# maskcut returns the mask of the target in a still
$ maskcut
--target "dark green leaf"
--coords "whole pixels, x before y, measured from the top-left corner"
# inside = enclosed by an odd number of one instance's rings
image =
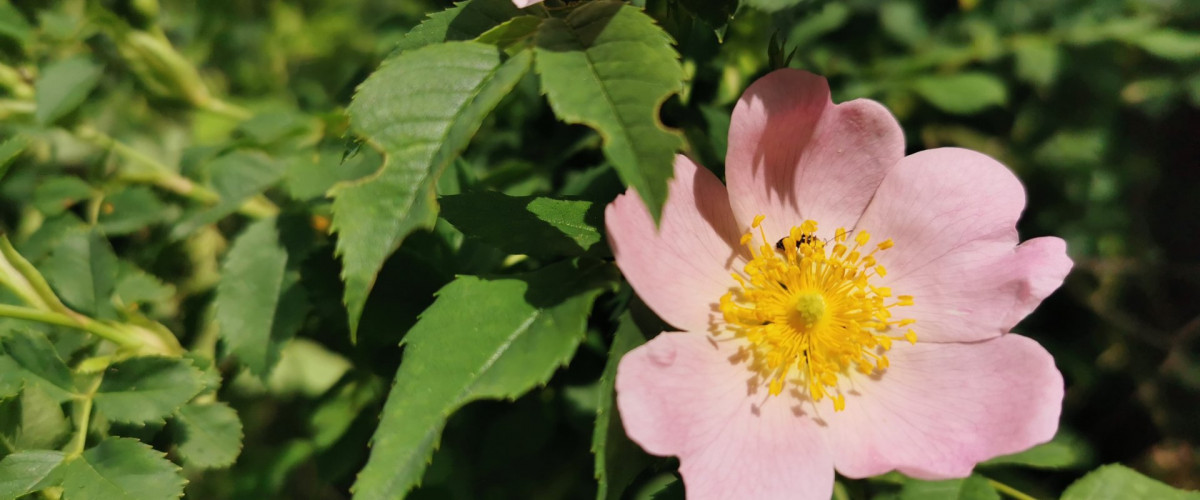
[[[94,399],[96,407],[109,419],[116,422],[137,423],[157,422],[174,412],[198,393],[202,389],[201,379],[202,373],[186,359],[159,357],[135,357],[108,366]]]
[[[117,268],[117,259],[107,240],[99,234],[83,226],[66,233],[39,267],[48,282],[63,301],[77,311],[102,319],[114,319],[116,315],[111,298],[115,287]]]
[[[467,237],[480,239],[511,254],[525,254],[537,257],[576,256],[588,250],[602,240],[603,206],[586,201],[562,200],[543,197],[512,197],[494,192],[478,192],[440,198],[442,216]]]
[[[74,384],[69,370],[51,343],[42,333],[29,331],[17,331],[7,334],[0,342],[4,356],[0,357],[0,377],[5,378],[13,377],[23,381],[26,386],[34,383],[57,401],[62,402],[70,399],[75,392]]]
[[[281,349],[296,334],[308,313],[307,294],[299,282],[299,272],[289,268],[289,255],[280,238],[277,218],[258,220],[248,227],[235,241],[226,257],[216,295],[216,320],[230,353],[260,378],[266,377],[279,359]]]
[[[1098,468],[1074,483],[1062,494],[1062,500],[1115,500],[1138,499],[1171,500],[1200,500],[1200,492],[1189,492],[1175,489],[1161,482],[1145,476],[1134,470],[1119,464],[1110,464]]]
[[[681,0],[680,4],[686,9],[714,29],[721,30],[729,23],[739,6],[739,0]]]
[[[42,69],[35,84],[36,118],[40,124],[51,124],[73,110],[82,103],[98,82],[103,73],[103,67],[93,62],[89,57],[81,55],[52,63]]]
[[[793,7],[801,3],[804,0],[744,0],[744,4],[761,11],[768,12],[774,12]]]
[[[201,226],[215,222],[234,212],[247,200],[256,195],[261,193],[274,184],[284,175],[284,164],[263,154],[236,151],[216,159],[208,167],[212,187],[220,197],[220,201],[214,206],[198,211],[180,222],[173,228],[172,237],[182,238]]]
[[[31,450],[17,452],[9,455],[0,461],[0,497],[5,499],[16,498],[56,485],[61,479],[62,472],[59,467],[63,460],[64,456],[63,452],[48,450]]]
[[[595,477],[599,480],[597,500],[616,499],[620,498],[625,489],[651,461],[643,451],[627,437],[619,414],[616,410],[614,387],[617,367],[622,356],[646,341],[628,312],[620,317],[605,368],[600,380],[599,402],[593,435],[592,450],[595,456]]]
[[[443,169],[464,149],[484,118],[527,72],[531,60],[526,50],[502,63],[500,50],[493,46],[471,42],[452,42],[404,52],[388,60],[362,84],[349,109],[352,125],[387,155],[386,163],[376,175],[334,188],[333,228],[339,235],[337,246],[343,261],[343,277],[346,284],[345,301],[353,335],[368,294],[383,263],[408,234],[420,228],[432,229],[438,215],[434,189]]]
[[[472,40],[509,19],[522,13],[510,0],[466,0],[448,9],[431,15],[422,23],[408,32],[395,48],[396,52],[405,51],[443,42]]]
[[[0,179],[4,176],[8,169],[16,158],[20,155],[29,144],[29,140],[23,136],[16,136],[5,140],[0,146]]]
[[[921,97],[938,108],[949,113],[967,115],[974,114],[993,106],[1004,105],[1007,101],[1007,90],[1003,81],[990,74],[975,72],[965,72],[951,75],[935,75],[918,78],[913,84],[913,88]]]
[[[565,18],[550,18],[544,22],[537,36],[537,69],[542,78],[542,88],[557,116],[569,123],[585,124],[597,130],[604,139],[604,153],[626,184],[634,187],[656,221],[667,198],[667,184],[672,176],[674,154],[682,145],[681,135],[662,126],[658,116],[660,106],[670,96],[683,88],[684,74],[670,38],[641,10],[616,1],[603,0],[583,4]]]
[[[101,232],[110,236],[128,234],[164,220],[169,213],[164,205],[149,187],[142,186],[134,186],[120,190],[105,197],[98,218],[98,226]]]
[[[1017,77],[1025,81],[1040,86],[1050,85],[1056,79],[1061,63],[1061,48],[1056,42],[1044,37],[1033,37],[1024,39],[1016,43],[1014,49]]]
[[[33,206],[44,214],[50,216],[61,214],[72,206],[91,197],[93,193],[91,186],[80,178],[72,176],[55,176],[43,180],[34,191]]]
[[[224,403],[219,402],[211,404],[189,404],[180,408],[174,417],[174,427],[179,453],[187,464],[205,468],[227,467],[235,462],[242,448],[242,425],[235,410]]]
[[[505,48],[524,40],[528,40],[534,35],[541,24],[542,18],[535,16],[520,16],[511,19],[487,31],[475,39],[478,42],[485,43]]]
[[[130,264],[122,265],[115,290],[115,294],[126,308],[136,308],[138,304],[161,304],[170,300],[176,294],[173,286],[164,283],[156,277],[136,268]]]
[[[903,484],[900,494],[900,500],[1000,500],[999,494],[984,477],[974,474],[966,478],[937,481],[929,481],[910,479]]]
[[[1012,465],[1037,468],[1058,469],[1081,468],[1089,466],[1094,458],[1090,443],[1076,435],[1060,429],[1059,433],[1049,442],[1034,447],[1022,452],[994,458],[980,464],[980,466]]]
[[[289,194],[297,200],[306,200],[323,197],[329,189],[339,182],[350,181],[362,178],[378,170],[383,160],[378,153],[368,148],[344,160],[340,150],[322,150],[318,155],[306,154],[297,155],[289,159],[284,181]]]
[[[38,385],[31,385],[24,388],[18,397],[0,401],[0,434],[6,442],[16,450],[52,449],[58,447],[68,435],[71,427],[69,422],[63,412],[61,402],[53,398]]]
[[[179,474],[179,468],[151,447],[132,438],[108,438],[96,446],[85,451],[82,456],[66,463],[62,485],[64,500],[175,500],[181,497],[186,481]]]
[[[538,384],[544,384],[556,369],[568,361],[583,338],[591,304],[609,282],[608,266],[588,264],[586,270],[566,261],[526,275],[487,279],[463,275],[437,293],[437,298],[405,337],[405,353],[373,439],[371,456],[354,486],[355,499],[388,499],[401,497],[418,483],[436,445],[447,417],[462,405],[477,399],[515,398]]]

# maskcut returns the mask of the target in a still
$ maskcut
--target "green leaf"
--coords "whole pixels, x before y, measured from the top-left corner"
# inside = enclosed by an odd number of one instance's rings
[[[93,190],[89,184],[78,177],[70,176],[57,176],[44,179],[34,190],[33,206],[47,216],[54,216],[62,213],[74,205],[92,196]]]
[[[104,198],[98,218],[98,226],[101,232],[109,236],[129,234],[148,226],[163,221],[169,212],[154,192],[150,188],[143,186],[132,186],[113,193]]]
[[[968,115],[977,113],[993,106],[1004,105],[1007,101],[1007,91],[1003,81],[990,74],[975,72],[965,72],[951,75],[933,75],[919,78],[913,82],[913,89],[924,99],[943,111],[955,114]]]
[[[202,390],[201,372],[185,359],[160,357],[135,357],[110,365],[106,370],[102,381],[94,397],[96,407],[110,420],[129,423],[141,423],[158,422],[173,413]]]
[[[359,475],[353,490],[355,499],[397,499],[418,484],[449,415],[468,402],[480,399],[515,398],[538,384],[544,384],[558,367],[567,363],[584,336],[587,318],[595,298],[609,285],[611,267],[589,263],[584,269],[565,261],[528,274],[493,278],[462,276],[440,290],[435,301],[406,336],[404,356],[373,439],[370,459]]]
[[[14,161],[24,150],[29,144],[29,140],[23,136],[17,136],[9,138],[0,144],[0,179],[6,174],[8,169]]]
[[[186,481],[179,473],[179,468],[165,458],[162,453],[132,438],[114,438],[110,437],[66,464],[62,483],[64,500],[175,500],[181,498]]]
[[[521,16],[510,19],[478,36],[475,41],[489,44],[504,48],[528,39],[534,35],[541,24],[542,18],[535,16]]]
[[[242,449],[243,428],[236,411],[223,402],[210,404],[189,404],[180,408],[174,416],[174,431],[179,453],[187,464],[204,468],[214,468],[227,467],[235,462]]]
[[[114,319],[116,315],[112,302],[112,296],[115,286],[118,263],[115,255],[107,240],[98,233],[81,226],[66,233],[39,267],[47,281],[63,301],[77,311],[101,319]]]
[[[1186,32],[1168,28],[1162,28],[1134,38],[1133,42],[1148,52],[1157,56],[1168,59],[1180,61],[1187,61],[1200,58],[1200,34]]]
[[[123,263],[121,267],[116,287],[114,292],[126,308],[136,308],[138,304],[162,304],[170,300],[175,294],[175,288],[171,285],[164,283],[158,278],[143,271],[130,264]]]
[[[900,492],[900,500],[1000,500],[1000,495],[990,484],[987,479],[977,474],[974,474],[966,478],[937,481],[929,481],[910,479],[904,483]]]
[[[172,229],[171,237],[178,239],[183,238],[201,226],[213,223],[233,213],[247,200],[264,191],[282,178],[285,165],[263,154],[240,151],[236,151],[213,160],[208,166],[212,188],[220,196],[220,200],[216,205],[201,210],[181,221]]]
[[[744,0],[744,4],[755,9],[766,12],[775,12],[793,7],[799,4],[805,0]]]
[[[17,498],[56,485],[61,481],[62,471],[59,467],[62,463],[64,456],[63,452],[48,450],[30,450],[12,453],[0,461],[0,498]]]
[[[668,97],[682,90],[684,74],[669,36],[639,9],[614,1],[603,0],[583,4],[565,18],[546,19],[537,35],[537,70],[541,75],[542,87],[556,115],[568,123],[585,124],[597,130],[604,139],[603,151],[624,182],[634,188],[647,206],[654,219],[658,220],[667,196],[667,184],[673,174],[673,157],[683,142],[679,133],[665,129],[658,119],[659,108]]]
[[[694,15],[715,30],[721,30],[729,23],[739,6],[739,0],[681,0],[680,3],[686,10]]]
[[[1048,469],[1064,469],[1081,468],[1089,466],[1092,462],[1094,454],[1088,441],[1072,433],[1060,429],[1059,433],[1050,441],[1021,452],[994,458],[980,464],[982,466],[1012,465]]]
[[[1041,86],[1046,86],[1052,84],[1057,76],[1061,65],[1061,50],[1058,43],[1045,37],[1035,37],[1021,40],[1015,44],[1014,51],[1017,77],[1024,81]]]
[[[72,111],[81,104],[96,85],[103,73],[103,67],[95,63],[87,56],[80,55],[67,59],[54,62],[41,69],[35,84],[36,119],[40,124],[47,125],[51,124]]]
[[[289,268],[289,253],[280,239],[279,219],[271,218],[257,221],[245,229],[235,241],[226,257],[216,295],[216,320],[229,352],[258,377],[265,378],[279,360],[280,351],[287,342],[293,338],[307,316],[309,308],[307,294],[301,285],[298,271]]]
[[[423,22],[408,32],[395,47],[396,53],[448,41],[462,41],[475,39],[489,30],[520,14],[521,10],[516,7],[511,0],[468,0],[457,4],[453,7],[431,15]]]
[[[288,160],[284,183],[289,194],[298,201],[324,197],[327,191],[339,182],[351,181],[362,178],[377,171],[382,162],[382,157],[372,149],[364,149],[344,160],[342,150],[323,149],[316,155],[309,153],[298,154]]]
[[[1109,500],[1142,499],[1169,500],[1200,499],[1200,492],[1192,492],[1175,489],[1163,483],[1143,475],[1138,472],[1119,464],[1110,464],[1098,468],[1074,483],[1062,494],[1062,500]]]
[[[891,1],[880,4],[879,13],[880,22],[884,31],[894,39],[908,46],[915,46],[929,37],[929,29],[922,12],[919,4],[909,1]]]
[[[644,343],[645,339],[627,311],[620,318],[611,346],[609,356],[600,380],[599,403],[596,417],[591,450],[595,456],[595,477],[599,480],[597,500],[618,499],[641,471],[651,463],[650,458],[627,437],[619,414],[616,410],[614,386],[617,367],[622,356],[634,348]]]
[[[69,370],[51,343],[42,333],[29,331],[17,331],[6,334],[0,342],[4,356],[0,358],[0,378],[14,378],[22,381],[26,385],[35,384],[58,402],[68,401],[75,393],[75,387]]]
[[[480,239],[510,254],[525,254],[537,257],[577,256],[592,248],[602,240],[603,206],[586,201],[564,200],[542,197],[513,197],[494,192],[479,192],[443,197],[439,200],[442,206],[442,216],[467,237]]]
[[[451,42],[404,52],[388,60],[361,85],[349,108],[352,126],[388,156],[381,170],[371,177],[334,188],[333,228],[338,234],[337,251],[342,257],[345,300],[353,336],[366,299],[384,260],[398,247],[405,237],[417,229],[431,229],[436,221],[435,187],[443,170],[466,146],[484,118],[527,72],[531,57],[526,50],[503,62],[497,47],[471,42]]]
[[[70,424],[63,412],[61,401],[54,399],[38,385],[31,385],[24,388],[18,397],[0,401],[0,434],[6,442],[16,450],[52,449],[58,447],[69,434]]]
[[[24,44],[28,43],[33,34],[33,29],[22,13],[10,4],[9,0],[0,0],[0,35],[4,35]]]

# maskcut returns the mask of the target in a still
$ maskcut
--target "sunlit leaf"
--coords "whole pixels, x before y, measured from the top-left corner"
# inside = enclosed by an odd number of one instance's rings
[[[17,498],[56,485],[61,479],[62,472],[60,467],[64,457],[63,452],[51,450],[28,450],[10,454],[0,461],[0,498]]]
[[[111,421],[137,423],[157,422],[174,412],[202,389],[200,371],[192,366],[190,362],[181,358],[151,357],[136,357],[110,365],[104,372],[103,379],[94,397],[96,407]]]
[[[965,72],[948,75],[932,75],[919,78],[913,82],[913,89],[924,99],[938,108],[948,113],[968,115],[977,113],[990,107],[1002,105],[1007,102],[1007,90],[1003,81],[990,74],[975,72]]]
[[[165,458],[162,453],[134,439],[117,437],[106,439],[64,465],[64,475],[62,483],[64,500],[173,500],[181,498],[186,481],[179,474],[179,468]]]
[[[81,55],[52,63],[42,69],[35,84],[36,118],[41,124],[51,124],[81,105],[96,85],[103,73],[103,67],[92,61],[89,57]]]
[[[1200,493],[1177,490],[1163,483],[1145,476],[1127,467],[1117,464],[1109,464],[1096,469],[1071,485],[1062,495],[1062,500],[1109,500],[1142,499],[1169,500],[1200,499]]]
[[[1037,468],[1059,469],[1087,467],[1092,463],[1094,453],[1089,443],[1080,437],[1064,430],[1060,429],[1059,433],[1050,441],[1021,452],[994,458],[980,464],[982,466],[1012,465]]]
[[[544,197],[513,197],[493,192],[477,192],[441,198],[442,210],[441,215],[469,238],[478,238],[511,254],[525,254],[540,257],[569,256],[581,255],[602,240],[603,207],[588,201],[562,200]]]
[[[229,466],[234,463],[242,449],[242,424],[235,410],[223,402],[208,404],[188,404],[180,408],[176,413],[173,420],[173,426],[179,453],[187,464],[205,468],[216,468]]]
[[[909,479],[903,485],[899,495],[901,500],[1000,500],[1000,495],[985,477],[975,474],[966,478],[936,481]]]
[[[26,384],[35,384],[58,402],[69,400],[75,392],[74,384],[69,370],[52,345],[42,333],[30,331],[17,331],[6,334],[0,342],[4,354],[0,358],[0,378],[19,380]]]
[[[443,11],[432,14],[420,24],[408,32],[395,47],[396,52],[405,51],[443,42],[472,40],[486,32],[521,13],[511,0],[467,0]]]

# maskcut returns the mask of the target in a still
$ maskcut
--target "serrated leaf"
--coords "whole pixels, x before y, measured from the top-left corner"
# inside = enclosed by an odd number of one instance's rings
[[[1090,465],[1094,454],[1088,441],[1064,430],[1060,429],[1059,433],[1050,441],[1021,452],[994,458],[980,464],[982,466],[1012,465],[1037,468],[1056,469],[1083,468]]]
[[[213,223],[234,212],[247,200],[256,195],[261,193],[281,179],[284,172],[284,164],[264,154],[237,151],[212,160],[208,168],[212,188],[221,198],[217,204],[194,213],[182,220],[172,229],[171,237],[178,239],[183,238],[201,226]]]
[[[279,360],[280,351],[287,342],[293,338],[307,316],[309,306],[306,292],[300,284],[298,271],[289,268],[289,253],[280,239],[278,219],[272,218],[257,221],[245,229],[235,241],[226,257],[216,295],[216,320],[230,353],[260,378],[265,378]]]
[[[586,124],[599,132],[604,140],[603,151],[624,182],[635,189],[656,221],[667,198],[667,183],[673,175],[673,157],[683,143],[681,135],[662,126],[658,116],[660,106],[670,96],[682,90],[684,74],[669,36],[639,9],[617,1],[601,0],[581,5],[565,18],[546,19],[537,34],[537,69],[541,77],[542,87],[556,116],[569,123]]]
[[[362,150],[343,161],[341,150],[322,150],[316,155],[309,153],[298,154],[288,160],[284,181],[288,193],[297,200],[306,200],[323,197],[329,189],[338,183],[360,179],[378,170],[383,158],[376,152],[368,148]]]
[[[78,311],[100,319],[114,319],[116,314],[111,300],[116,281],[117,259],[107,240],[99,234],[84,227],[80,227],[66,233],[53,249],[48,257],[38,267],[53,289],[66,304]]]
[[[64,457],[62,452],[50,450],[27,450],[10,454],[0,461],[0,497],[5,499],[16,498],[56,485],[61,481],[62,472],[60,468]]]
[[[1098,468],[1074,483],[1063,493],[1061,500],[1114,500],[1137,499],[1172,500],[1200,500],[1200,492],[1178,490],[1129,468],[1119,464],[1110,464]]]
[[[334,188],[333,227],[338,234],[337,250],[343,261],[343,278],[346,284],[345,301],[353,336],[366,299],[383,262],[409,234],[418,229],[431,229],[436,222],[437,208],[435,197],[436,183],[444,168],[464,149],[482,121],[528,70],[531,56],[526,50],[503,62],[498,47],[472,42],[450,42],[404,52],[386,61],[360,87],[349,109],[352,126],[387,155],[385,163],[376,175]]]
[[[168,301],[175,293],[174,287],[161,281],[160,279],[137,268],[131,264],[123,263],[114,292],[125,306],[131,308],[144,303],[158,304]]]
[[[103,73],[103,67],[84,55],[80,55],[52,63],[42,69],[35,83],[35,98],[36,106],[35,117],[40,124],[47,125],[51,124],[72,111],[81,104],[96,85]]]
[[[515,398],[536,385],[545,383],[557,369],[568,361],[583,338],[591,305],[609,281],[607,266],[592,264],[582,270],[569,261],[523,275],[492,278],[461,276],[438,292],[437,298],[405,337],[405,353],[374,436],[371,454],[353,489],[355,499],[388,499],[401,497],[419,482],[449,415],[466,403],[479,399]]]
[[[443,42],[472,40],[509,19],[522,13],[510,0],[467,0],[443,11],[432,14],[420,24],[405,34],[395,48],[396,53]]]
[[[179,453],[187,464],[204,468],[217,468],[226,467],[234,463],[241,451],[243,434],[242,425],[235,410],[224,403],[219,402],[211,404],[189,404],[180,408],[174,417],[174,430]]]
[[[577,256],[592,248],[602,240],[603,206],[588,201],[564,200],[535,196],[515,197],[489,191],[442,197],[439,201],[442,206],[441,215],[467,237],[480,239],[510,254],[525,254],[537,257]]]
[[[952,75],[932,75],[919,78],[913,82],[912,88],[926,101],[945,112],[964,115],[974,114],[994,106],[1004,105],[1007,101],[1007,90],[1003,81],[990,74],[978,72],[966,72]]]
[[[69,434],[70,424],[63,412],[61,402],[48,395],[39,385],[31,385],[24,388],[18,397],[0,401],[0,434],[14,450],[50,449],[58,447]]]
[[[508,20],[503,23],[492,28],[477,37],[474,41],[494,45],[502,48],[506,48],[523,40],[527,40],[534,35],[541,24],[542,18],[535,16],[520,16]]]
[[[68,401],[75,393],[75,387],[69,370],[53,346],[43,333],[30,331],[15,331],[4,336],[0,343],[4,355],[0,357],[0,377],[7,378],[12,377],[23,382],[27,386],[34,383],[58,402]]]
[[[157,422],[173,413],[202,390],[201,372],[185,359],[160,357],[135,357],[113,364],[106,369],[101,383],[94,397],[95,405],[109,420],[128,423],[140,423]]]
[[[72,176],[57,176],[44,179],[34,190],[33,206],[47,216],[54,216],[62,213],[74,205],[89,198],[93,193],[92,187],[80,178]]]
[[[132,186],[108,195],[104,198],[97,220],[100,231],[107,235],[123,235],[137,231],[147,226],[163,221],[168,213],[167,209],[157,196],[150,188],[143,186]]]
[[[186,483],[177,466],[166,459],[162,453],[132,438],[108,438],[65,465],[62,487],[64,500],[173,500],[181,497]]]
[[[645,342],[644,337],[628,312],[619,317],[618,327],[614,335],[608,359],[600,380],[599,401],[594,430],[591,450],[595,456],[595,476],[598,481],[597,500],[620,499],[625,489],[652,460],[643,451],[627,437],[619,414],[616,409],[614,392],[616,372],[621,356]]]
[[[29,144],[29,140],[23,136],[18,136],[7,139],[0,145],[0,179],[6,174],[8,169],[16,158],[20,155]]]
[[[928,481],[913,479],[907,480],[903,485],[900,492],[900,500],[1000,500],[1000,495],[990,484],[987,479],[977,474],[974,474],[966,478],[937,481]]]

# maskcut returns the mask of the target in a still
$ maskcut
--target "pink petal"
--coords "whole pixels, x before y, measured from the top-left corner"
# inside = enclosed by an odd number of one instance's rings
[[[697,166],[684,156],[676,156],[674,177],[669,186],[669,195],[663,210],[660,229],[656,227],[640,198],[631,190],[620,196],[606,208],[606,225],[609,242],[619,267],[642,300],[666,322],[682,330],[709,331],[720,317],[715,304],[735,283],[731,276],[734,267],[740,268],[745,262],[739,232],[732,217],[725,188],[711,172]]]
[[[653,455],[678,455],[688,498],[768,498],[829,499],[833,486],[832,457],[814,420],[797,409],[796,400],[788,397],[768,397],[765,390],[751,391],[750,374],[744,363],[731,361],[738,349],[737,342],[716,342],[703,333],[664,333],[624,356],[619,365],[616,382],[617,402],[627,435]]]
[[[768,235],[781,237],[807,219],[817,220],[822,237],[831,236],[837,227],[851,227],[859,217],[887,172],[904,154],[903,132],[893,116],[880,104],[863,98],[834,106],[826,79],[804,71],[784,69],[770,73],[750,86],[735,107],[730,128],[726,175],[734,214],[744,230],[756,215],[765,215]]]
[[[973,344],[898,344],[889,352],[890,366],[881,377],[855,379],[855,390],[848,394],[844,411],[825,415],[829,425],[830,447],[834,451],[837,470],[848,477],[859,478],[877,475],[894,469],[911,476],[924,479],[942,479],[968,476],[976,463],[1000,455],[1017,452],[1051,439],[1056,432],[1063,395],[1063,380],[1050,354],[1033,340],[1012,334]]]
[[[893,309],[894,316],[918,320],[914,327],[920,339],[928,342],[984,340],[1007,332],[1061,284],[1073,264],[1065,253],[1065,243],[1059,238],[1037,238],[1018,246],[1016,223],[1025,204],[1024,188],[1005,166],[982,154],[964,149],[944,148],[921,152],[904,158],[886,177],[856,227],[871,232],[873,245],[890,237],[896,246],[876,255],[889,273],[877,281],[878,285],[891,287],[893,293],[915,297],[914,306]]]
[[[535,4],[540,3],[545,0],[512,0],[515,6],[519,8],[525,8]]]

